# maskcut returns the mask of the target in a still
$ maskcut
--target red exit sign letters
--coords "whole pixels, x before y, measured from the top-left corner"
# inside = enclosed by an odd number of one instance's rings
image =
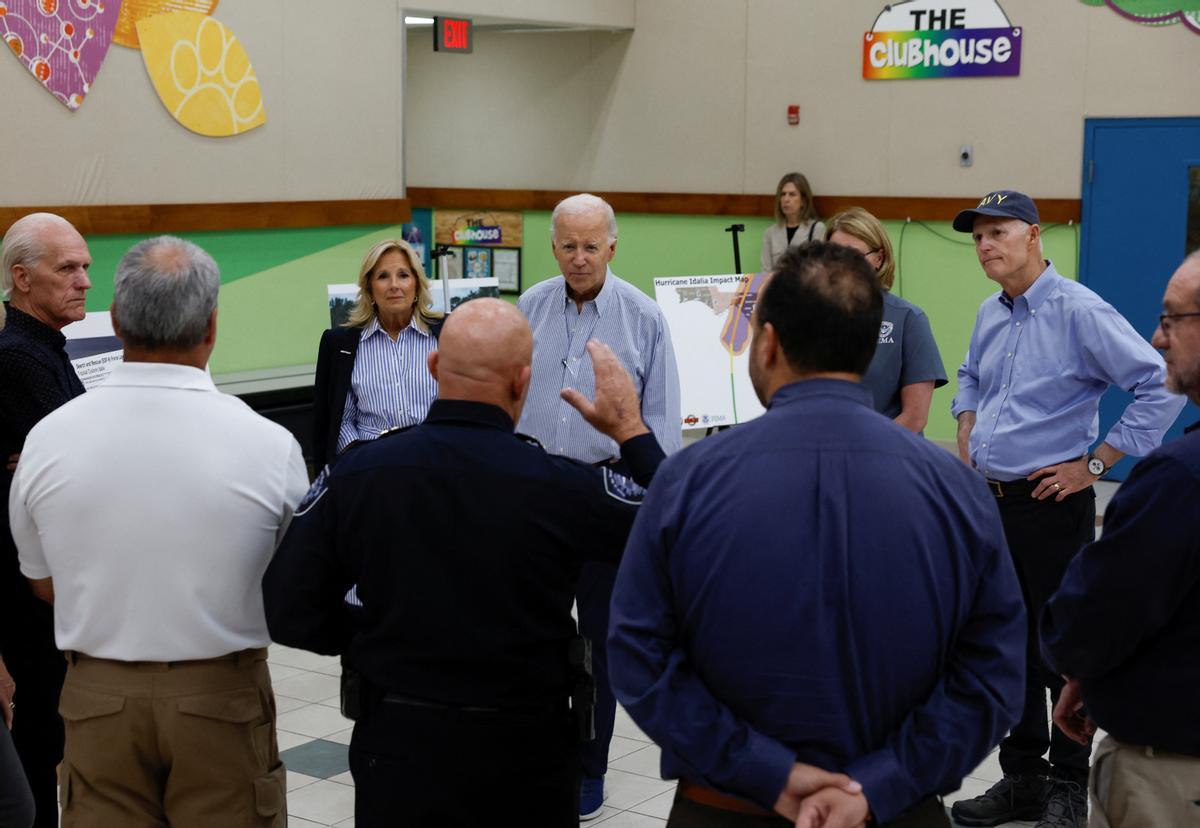
[[[439,17],[435,17],[434,30],[434,51],[469,53],[473,52],[473,25],[470,19]]]

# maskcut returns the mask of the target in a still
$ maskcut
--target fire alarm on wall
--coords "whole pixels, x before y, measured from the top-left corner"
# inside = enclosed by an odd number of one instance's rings
[[[799,124],[800,116],[800,105],[789,105],[787,111],[787,124],[794,126]]]

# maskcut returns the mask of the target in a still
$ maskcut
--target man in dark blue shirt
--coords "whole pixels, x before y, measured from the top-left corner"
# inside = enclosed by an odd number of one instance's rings
[[[663,748],[662,776],[682,778],[669,824],[758,825],[773,811],[790,820],[812,812],[830,824],[859,824],[869,816],[886,825],[948,825],[937,795],[956,789],[1017,718],[1024,677],[1025,617],[1019,586],[1005,546],[997,508],[983,481],[948,453],[873,411],[869,394],[858,382],[873,355],[883,307],[874,271],[858,252],[817,242],[787,254],[757,299],[749,373],[767,412],[760,418],[687,449],[661,466],[632,530],[618,576],[611,614],[609,651],[615,693],[638,725]],[[863,786],[860,794],[827,787],[803,799],[791,782],[798,763],[844,772]]]
[[[1200,602],[1200,422],[1188,429],[1185,436],[1156,450],[1139,463],[1115,495],[1107,510],[1102,537],[1078,553],[1042,614],[1040,630],[1045,658],[1068,679],[1053,718],[1066,734],[1087,746],[1097,725],[1109,733],[1098,748],[1089,781],[1093,822],[1103,826],[1194,825],[1200,820]],[[1164,353],[1168,388],[1200,404],[1200,253],[1193,253],[1170,279],[1153,344]]]
[[[84,318],[86,292],[91,286],[87,272],[92,261],[85,241],[70,223],[55,214],[35,213],[17,220],[4,235],[0,293],[9,298],[0,336],[0,460],[6,461],[0,473],[0,600],[0,651],[16,683],[12,736],[35,797],[38,828],[58,825],[56,767],[63,757],[63,726],[57,710],[66,664],[54,641],[52,608],[35,597],[19,569],[16,550],[9,528],[7,502],[14,468],[28,432],[48,413],[85,391],[66,354],[62,327]]]

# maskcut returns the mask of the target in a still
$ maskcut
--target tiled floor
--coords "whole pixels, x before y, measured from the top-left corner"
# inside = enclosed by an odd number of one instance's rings
[[[270,664],[278,707],[279,746],[288,769],[289,827],[300,828],[315,826],[354,826],[354,790],[346,756],[352,725],[338,711],[338,659],[273,645],[270,650]],[[610,755],[606,804],[600,816],[587,824],[616,828],[648,828],[665,825],[674,794],[675,782],[659,779],[659,749],[619,708]],[[982,793],[1002,776],[995,750],[964,782],[960,791],[946,798],[946,804]],[[1017,827],[1034,823],[1009,823]]]

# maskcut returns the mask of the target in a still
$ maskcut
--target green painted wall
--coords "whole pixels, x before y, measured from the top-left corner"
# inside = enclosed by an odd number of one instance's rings
[[[222,285],[218,318],[218,342],[210,367],[215,374],[313,363],[320,332],[329,325],[325,284],[355,281],[363,252],[377,240],[399,235],[399,226],[347,226],[328,228],[249,231],[204,232],[179,234],[211,253],[221,270]],[[111,305],[115,267],[128,248],[148,235],[94,235],[86,239],[94,261],[90,272],[93,283],[86,302],[88,311],[105,310]]]
[[[185,236],[210,251],[222,269],[222,282],[217,345],[211,368],[217,374],[313,363],[320,333],[328,324],[326,284],[354,281],[364,251],[378,240],[400,235],[397,225],[288,230],[193,233]],[[935,394],[927,435],[932,439],[953,440],[955,430],[948,408],[956,388],[954,374],[964,355],[979,303],[996,288],[981,272],[968,237],[954,232],[947,222],[921,223],[885,222],[901,262],[895,292],[926,310],[952,382]],[[731,238],[723,229],[736,221],[747,226],[741,237],[743,270],[757,270],[762,234],[770,221],[764,218],[631,214],[619,216],[620,238],[612,270],[653,297],[653,277],[733,273]],[[525,212],[522,284],[526,288],[559,272],[549,243],[549,211]],[[94,260],[88,310],[103,310],[112,302],[112,274],[121,255],[142,236],[91,236],[88,241]],[[1046,253],[1065,276],[1077,275],[1077,226],[1044,227]]]

